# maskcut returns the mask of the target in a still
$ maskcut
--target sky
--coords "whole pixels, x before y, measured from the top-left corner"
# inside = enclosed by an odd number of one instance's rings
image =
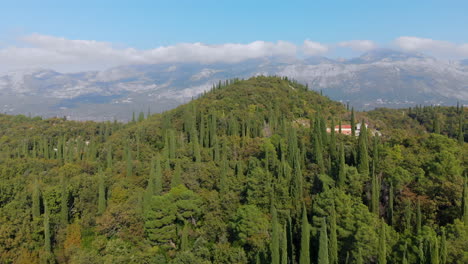
[[[228,0],[206,1],[156,1],[82,0],[78,1],[30,0],[2,0],[0,11],[0,71],[34,67],[51,68],[60,71],[76,71],[101,69],[126,64],[181,62],[236,62],[248,59],[268,56],[291,57],[323,56],[332,57],[351,57],[376,48],[390,48],[413,52],[421,52],[438,58],[455,60],[468,58],[468,15],[468,1],[445,0],[379,1],[358,0],[328,1],[317,0],[299,1]]]

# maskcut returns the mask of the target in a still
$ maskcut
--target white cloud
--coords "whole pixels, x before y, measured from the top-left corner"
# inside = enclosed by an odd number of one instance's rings
[[[456,44],[451,42],[445,41],[435,40],[427,38],[423,38],[408,36],[403,36],[398,38],[394,41],[397,46],[402,49],[406,51],[415,52],[420,52],[425,53],[439,57],[449,58],[453,58],[468,57],[468,43],[464,44]]]
[[[377,48],[377,46],[373,41],[369,40],[350,40],[352,41],[347,41],[341,42],[337,44],[339,47],[343,47],[350,48],[353,50],[362,52],[371,50]]]
[[[329,50],[328,46],[325,45],[318,42],[311,41],[309,40],[305,40],[302,48],[304,54],[308,56],[313,56],[322,55],[328,52]]]
[[[21,38],[22,46],[13,46],[0,48],[0,60],[5,67],[14,68],[35,67],[54,68],[66,71],[100,69],[120,65],[130,64],[161,63],[190,62],[210,63],[221,62],[233,63],[245,60],[272,56],[287,57],[295,57],[297,52],[294,44],[284,41],[271,42],[257,41],[246,44],[230,43],[218,45],[209,45],[201,43],[183,43],[170,46],[164,46],[146,50],[140,50],[132,48],[116,48],[111,43],[88,40],[71,40],[59,37],[36,34]]]
[[[234,63],[249,59],[255,59],[273,56],[287,58],[295,58],[299,55],[314,56],[327,54],[335,55],[343,48],[361,52],[377,48],[376,44],[370,40],[354,40],[325,44],[306,39],[300,47],[292,43],[284,41],[271,42],[261,41],[255,41],[247,44],[229,43],[214,45],[199,43],[181,43],[170,46],[163,46],[152,49],[120,48],[111,43],[89,40],[72,40],[59,37],[37,34],[32,34],[18,39],[18,44],[9,46],[4,44],[0,45],[0,71],[11,70],[23,68],[49,68],[60,71],[69,71],[100,70],[120,65],[137,64],[150,64],[183,62],[214,63],[219,62]],[[393,44],[403,50],[414,52],[421,52],[438,57],[459,59],[468,57],[468,43],[462,44],[457,44],[425,38],[403,36],[396,39]]]

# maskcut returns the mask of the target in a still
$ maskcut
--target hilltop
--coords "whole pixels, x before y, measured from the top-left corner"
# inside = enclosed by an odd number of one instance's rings
[[[430,259],[432,263],[466,263],[468,224],[468,189],[466,179],[468,148],[465,142],[466,109],[462,107],[419,107],[408,109],[380,109],[369,112],[358,112],[313,91],[306,86],[288,78],[259,76],[245,80],[234,79],[216,84],[208,91],[187,103],[159,114],[136,113],[130,123],[69,121],[64,118],[43,119],[35,117],[0,115],[0,263],[169,263],[315,263],[326,258],[331,263],[413,263]],[[340,124],[355,124],[363,120],[383,134],[376,137],[363,126],[358,137],[326,132],[327,128]]]

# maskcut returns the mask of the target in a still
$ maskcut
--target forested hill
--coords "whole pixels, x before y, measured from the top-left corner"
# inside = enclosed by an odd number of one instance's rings
[[[419,107],[398,110],[380,109],[369,112],[357,112],[327,98],[294,81],[277,77],[257,77],[247,80],[231,80],[214,86],[212,90],[185,105],[161,114],[147,115],[141,113],[128,124],[114,122],[96,123],[0,115],[0,263],[271,263],[275,264],[400,263],[468,263],[468,190],[466,177],[468,149],[464,133],[466,109],[462,107]],[[369,125],[345,135],[327,127],[350,125],[354,128],[363,121]]]

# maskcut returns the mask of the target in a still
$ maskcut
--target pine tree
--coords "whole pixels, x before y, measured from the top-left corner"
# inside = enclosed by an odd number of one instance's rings
[[[180,247],[181,251],[187,251],[189,249],[189,245],[188,236],[189,228],[187,222],[185,222],[181,233],[181,245]]]
[[[38,179],[37,180],[37,176],[35,176],[34,183],[33,191],[32,196],[32,211],[33,219],[36,220],[39,218],[41,213],[40,208],[40,202],[41,196]]]
[[[330,220],[330,225],[329,230],[330,228],[329,248],[329,256],[330,264],[338,264],[338,249],[337,234],[336,213],[334,202],[332,208],[330,215],[329,222]]]
[[[274,264],[280,264],[280,233],[278,220],[276,208],[273,205],[272,210],[272,229],[271,248],[270,247],[271,255],[271,263]]]
[[[51,251],[51,243],[50,224],[50,214],[49,209],[47,205],[47,201],[45,199],[44,202],[44,218],[43,222],[44,226],[44,249],[45,251],[50,253]]]
[[[327,226],[325,218],[323,216],[320,231],[319,243],[318,258],[318,264],[329,264],[328,240],[327,231]]]
[[[386,251],[386,243],[385,224],[383,219],[382,217],[381,224],[381,229],[379,235],[379,243],[378,260],[378,264],[386,264],[387,260],[386,261],[387,256]]]
[[[106,209],[106,203],[105,184],[104,173],[99,169],[98,175],[99,179],[98,194],[98,214],[102,215]]]
[[[345,186],[346,177],[345,158],[344,147],[343,143],[340,144],[339,157],[339,166],[337,183],[338,187],[342,188],[343,187]]]
[[[354,111],[354,107],[352,107],[351,114],[351,133],[354,138],[356,135],[356,124]]]
[[[300,255],[299,264],[310,264],[310,250],[309,246],[310,240],[310,233],[309,224],[307,216],[307,212],[305,206],[303,206],[302,222],[301,229],[301,244]]]

